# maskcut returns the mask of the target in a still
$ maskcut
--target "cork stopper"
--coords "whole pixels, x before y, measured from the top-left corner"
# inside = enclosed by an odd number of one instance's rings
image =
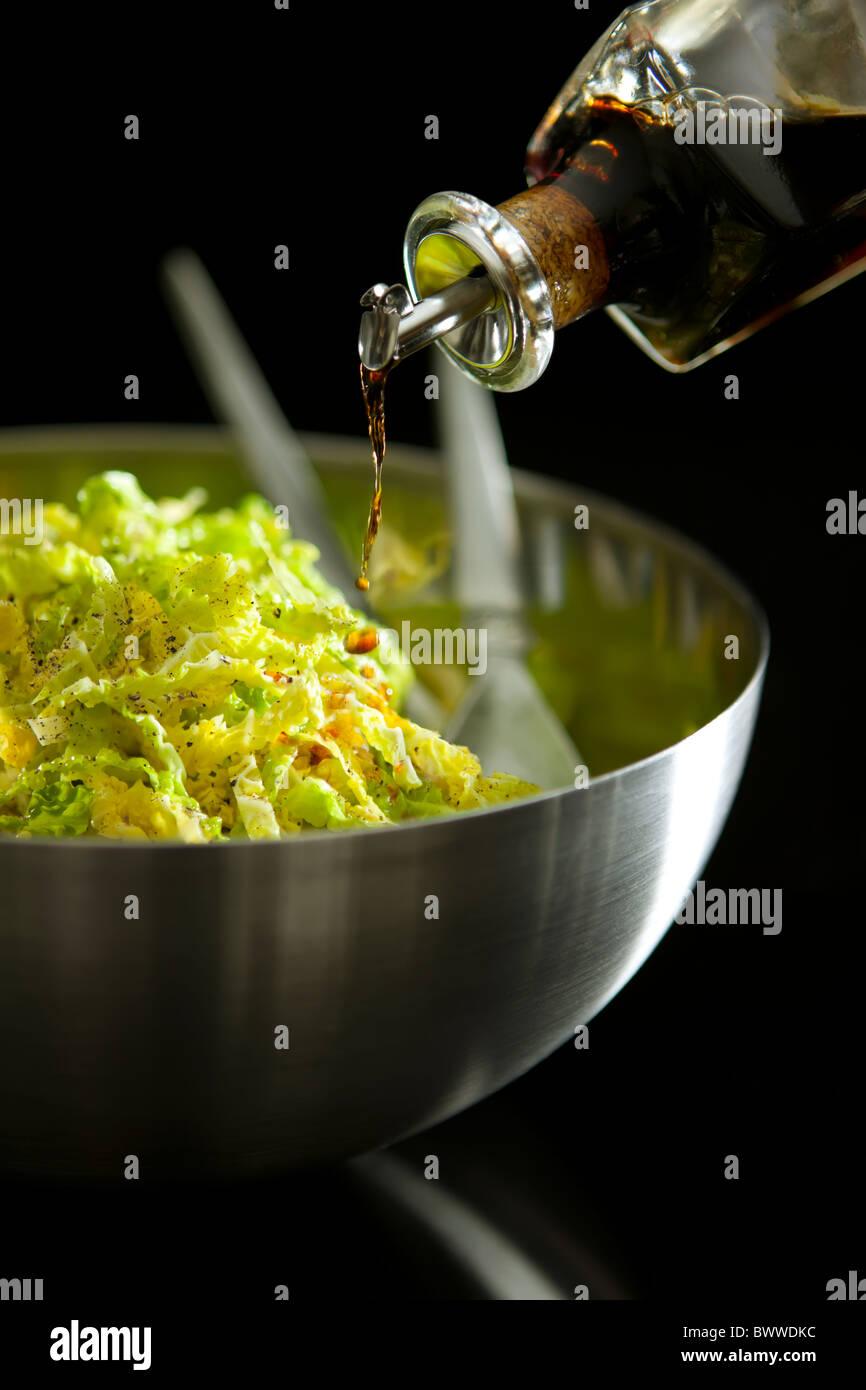
[[[586,206],[555,183],[533,186],[498,205],[497,211],[506,217],[519,232],[532,253],[547,284],[555,329],[565,326],[602,301],[610,279],[610,269],[603,235],[597,223]]]

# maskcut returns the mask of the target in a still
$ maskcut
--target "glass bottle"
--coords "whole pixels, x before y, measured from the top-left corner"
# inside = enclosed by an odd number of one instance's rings
[[[652,0],[624,11],[580,64],[535,131],[525,158],[529,187],[495,208],[466,194],[447,192],[428,197],[414,213],[405,236],[404,259],[411,301],[426,299],[467,276],[487,277],[492,287],[485,308],[438,339],[457,365],[495,389],[518,390],[536,380],[550,359],[555,332],[602,306],[643,350],[669,371],[688,370],[866,268],[866,0]]]

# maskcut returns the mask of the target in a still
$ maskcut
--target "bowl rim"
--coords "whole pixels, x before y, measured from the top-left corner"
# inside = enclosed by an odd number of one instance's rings
[[[293,845],[330,844],[363,841],[382,834],[408,836],[497,816],[513,814],[530,807],[586,795],[598,786],[611,785],[668,758],[753,699],[764,679],[771,647],[769,622],[765,610],[740,579],[706,549],[666,523],[576,483],[513,468],[517,498],[573,504],[573,492],[629,529],[639,526],[692,561],[732,595],[751,616],[759,640],[753,673],[734,700],[700,728],[653,754],[590,779],[585,788],[562,787],[503,804],[396,824],[375,825],[340,831],[312,829],[278,839],[244,839],[190,843],[180,840],[117,840],[101,836],[64,838],[0,835],[0,853],[8,853],[13,846],[29,854],[50,844],[72,855],[97,848],[100,853],[117,851],[190,853],[219,846],[220,852],[278,853]],[[6,453],[43,453],[60,448],[109,452],[113,450],[141,451],[214,452],[236,457],[239,451],[230,428],[211,425],[165,424],[120,425],[112,423],[0,428],[0,462]],[[327,457],[329,465],[354,468],[367,448],[366,439],[299,431],[299,439],[312,459]],[[389,442],[389,461],[420,477],[441,476],[434,462],[437,449]]]

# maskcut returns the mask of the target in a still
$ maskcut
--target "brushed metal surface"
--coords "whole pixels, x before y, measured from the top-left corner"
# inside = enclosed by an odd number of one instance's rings
[[[769,646],[760,609],[714,561],[669,531],[597,498],[592,509],[593,545],[617,549],[623,574],[641,582],[648,545],[682,583],[679,607],[683,641],[692,641],[695,618],[718,621],[720,642],[735,611],[749,661],[740,694],[697,732],[648,758],[571,789],[502,808],[381,831],[310,834],[280,843],[235,842],[213,846],[0,839],[0,1163],[6,1171],[119,1176],[125,1154],[137,1154],[147,1174],[263,1173],[359,1153],[432,1125],[505,1084],[545,1057],[616,994],[661,939],[712,850],[737,789],[754,727]],[[570,517],[573,488],[518,476],[518,496],[541,512]],[[274,1030],[283,1023],[291,1031],[288,1051],[274,1049]],[[123,916],[129,894],[140,898],[139,921]],[[425,898],[439,896],[439,920],[425,918]],[[602,557],[590,569],[610,586],[610,566]],[[365,458],[362,450],[346,451],[350,470]],[[394,450],[391,473],[400,476],[399,450]]]

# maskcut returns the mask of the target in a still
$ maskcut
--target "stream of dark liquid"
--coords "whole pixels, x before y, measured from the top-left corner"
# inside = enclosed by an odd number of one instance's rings
[[[363,543],[361,573],[355,582],[358,590],[365,591],[369,589],[368,567],[371,550],[380,527],[382,515],[382,469],[386,446],[384,401],[385,385],[390,367],[382,371],[368,369],[362,362],[360,369],[362,391],[367,414],[374,469],[374,479],[373,494]]]

